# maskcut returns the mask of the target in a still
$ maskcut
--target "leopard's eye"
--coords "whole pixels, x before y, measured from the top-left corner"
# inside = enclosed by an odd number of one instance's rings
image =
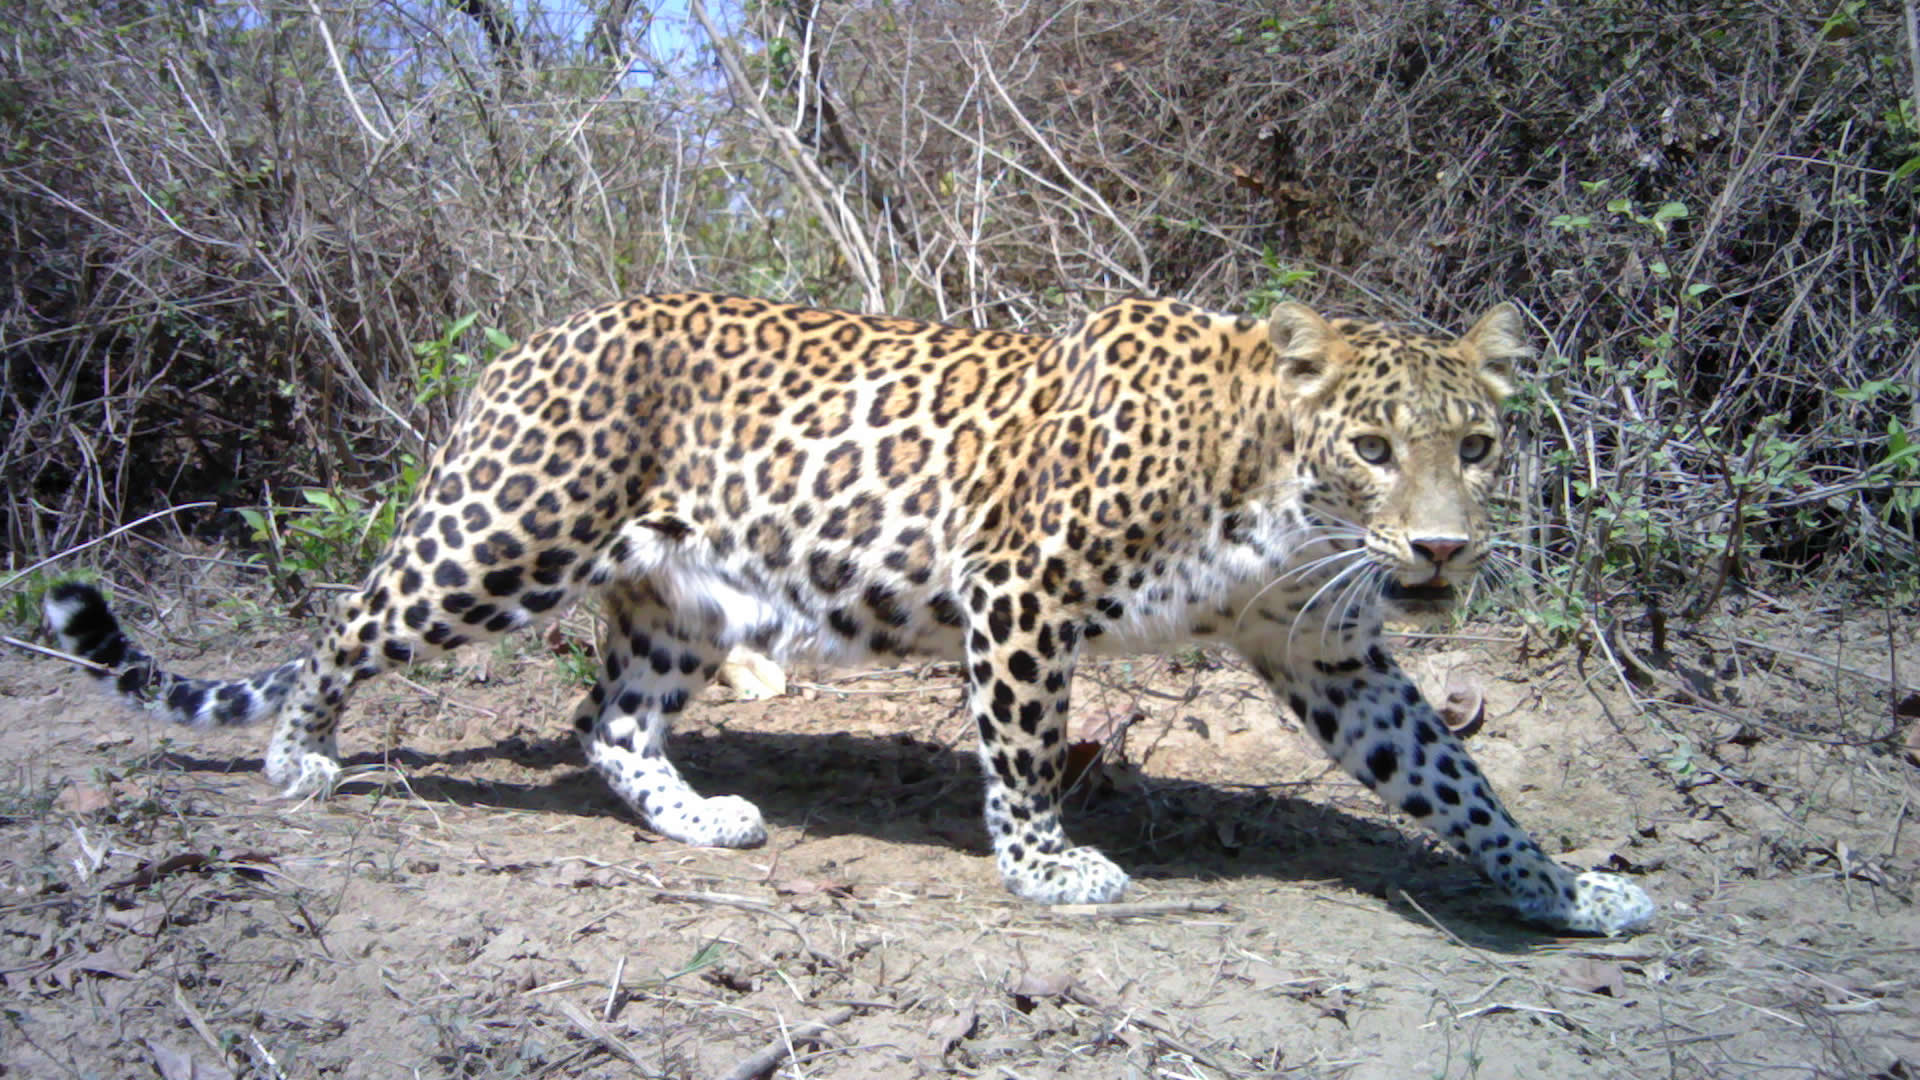
[[[1353,439],[1352,444],[1354,451],[1366,462],[1376,465],[1383,465],[1392,458],[1392,447],[1385,438],[1377,435],[1361,435]]]
[[[1470,464],[1477,463],[1488,457],[1493,450],[1494,444],[1492,437],[1480,434],[1471,434],[1461,440],[1459,453],[1463,462]]]

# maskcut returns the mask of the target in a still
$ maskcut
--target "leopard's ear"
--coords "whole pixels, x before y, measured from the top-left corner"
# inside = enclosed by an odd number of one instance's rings
[[[1526,340],[1524,321],[1517,307],[1509,302],[1502,302],[1486,312],[1460,340],[1480,362],[1479,376],[1497,398],[1504,399],[1513,394],[1514,366],[1532,355],[1533,351]]]
[[[1339,332],[1311,308],[1296,302],[1287,302],[1275,308],[1269,318],[1269,339],[1275,353],[1277,375],[1283,391],[1295,399],[1311,398],[1324,388],[1342,342]]]

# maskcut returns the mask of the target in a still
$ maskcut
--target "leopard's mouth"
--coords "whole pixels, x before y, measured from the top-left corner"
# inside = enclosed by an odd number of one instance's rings
[[[1451,609],[1458,596],[1457,590],[1449,583],[1436,578],[1428,583],[1417,585],[1407,585],[1392,579],[1382,593],[1383,598],[1401,610],[1410,614],[1433,613],[1444,612]]]

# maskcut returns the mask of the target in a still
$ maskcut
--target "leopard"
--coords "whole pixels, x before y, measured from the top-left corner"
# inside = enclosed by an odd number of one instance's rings
[[[1176,299],[1128,298],[1097,307],[1059,335],[964,327],[696,291],[607,302],[534,334],[482,368],[385,549],[298,656],[249,678],[175,674],[127,637],[98,587],[69,580],[47,591],[42,608],[51,634],[131,702],[203,728],[275,719],[264,771],[290,797],[331,794],[341,777],[338,723],[354,687],[377,675],[546,622],[579,600],[598,606],[597,674],[571,718],[585,761],[655,834],[690,846],[754,847],[769,836],[760,809],[739,794],[699,795],[667,755],[669,729],[738,647],[787,663],[933,655],[959,661],[982,774],[984,824],[1004,887],[1037,904],[1104,904],[1122,897],[1130,877],[1098,848],[1071,843],[1062,816],[1068,780],[1070,686],[1082,658],[1214,644],[1235,652],[1337,765],[1478,869],[1507,915],[1554,931],[1617,936],[1648,926],[1656,908],[1627,876],[1561,867],[1513,818],[1466,747],[1387,651],[1389,622],[1455,611],[1496,545],[1489,517],[1517,369],[1532,353],[1519,309],[1501,302],[1456,337],[1281,303],[1262,316],[1213,312]]]

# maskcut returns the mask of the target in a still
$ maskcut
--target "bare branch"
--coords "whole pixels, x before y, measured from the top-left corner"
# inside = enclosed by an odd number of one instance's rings
[[[690,0],[690,11],[711,39],[738,102],[747,109],[787,163],[802,194],[836,242],[862,290],[867,311],[879,311],[885,308],[878,258],[839,189],[827,177],[790,129],[776,122],[760,100],[745,73],[731,39],[721,34],[708,15],[703,0]]]

